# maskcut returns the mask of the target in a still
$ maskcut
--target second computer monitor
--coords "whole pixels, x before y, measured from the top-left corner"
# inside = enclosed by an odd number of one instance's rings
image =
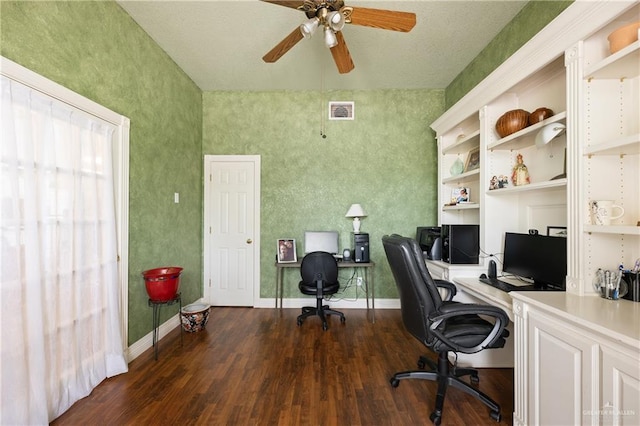
[[[336,231],[305,231],[304,252],[307,254],[316,251],[324,251],[336,255],[339,249],[339,233]]]

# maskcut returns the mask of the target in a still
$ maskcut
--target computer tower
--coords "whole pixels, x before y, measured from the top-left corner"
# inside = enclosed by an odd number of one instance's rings
[[[451,264],[478,264],[479,260],[479,225],[442,225],[441,231],[442,245],[442,260]]]
[[[417,227],[416,236],[416,240],[421,248],[425,257],[430,260],[442,260],[442,250],[441,227],[435,226],[430,226],[428,227]]]
[[[353,252],[354,261],[360,263],[366,263],[370,262],[369,245],[369,233],[354,233],[354,254]]]

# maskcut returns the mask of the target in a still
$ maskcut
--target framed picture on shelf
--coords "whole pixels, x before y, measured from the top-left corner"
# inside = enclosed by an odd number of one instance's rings
[[[277,255],[278,263],[293,263],[297,262],[295,239],[277,239]]]
[[[473,170],[478,169],[480,165],[480,152],[479,147],[473,149],[469,152],[466,160],[465,165],[464,171],[467,172]]]
[[[458,187],[460,188],[455,188],[452,190],[451,201],[453,203],[468,203],[471,201],[470,196],[470,192],[469,188],[465,187]]]
[[[567,237],[567,227],[555,226],[547,226],[547,236]]]

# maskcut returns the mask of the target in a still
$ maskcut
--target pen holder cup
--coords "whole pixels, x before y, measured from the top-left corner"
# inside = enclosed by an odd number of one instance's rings
[[[611,300],[617,300],[621,297],[625,297],[628,293],[629,288],[627,283],[620,275],[624,273],[621,271],[604,271],[600,269],[596,273],[593,282],[594,290],[603,298]]]

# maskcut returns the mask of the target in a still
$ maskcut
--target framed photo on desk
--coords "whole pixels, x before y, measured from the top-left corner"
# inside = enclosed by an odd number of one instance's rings
[[[293,263],[297,262],[295,239],[277,239],[277,258],[279,263]]]

